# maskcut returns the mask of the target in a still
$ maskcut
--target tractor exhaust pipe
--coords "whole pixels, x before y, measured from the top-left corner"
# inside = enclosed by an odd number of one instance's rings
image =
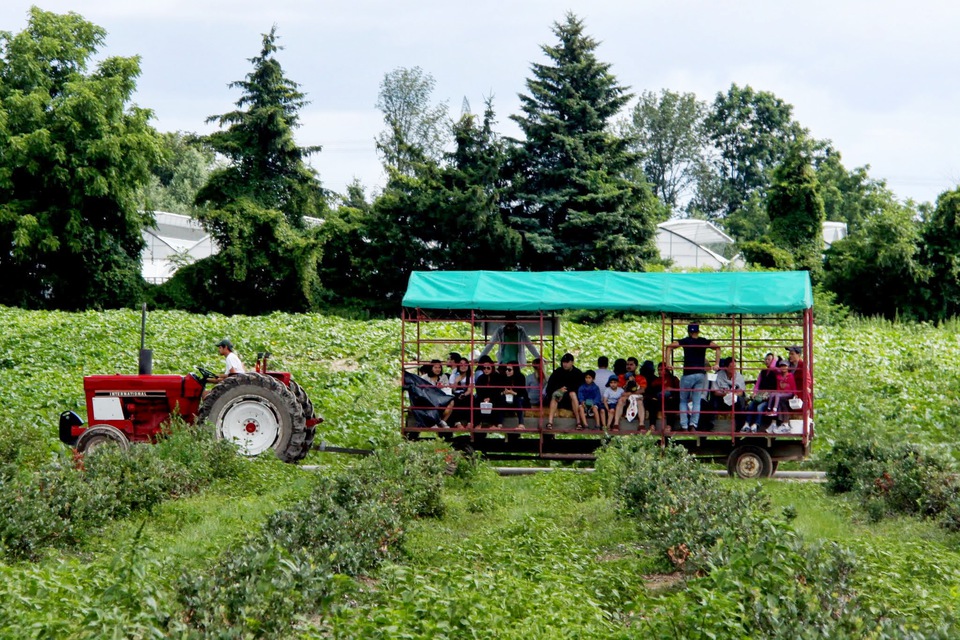
[[[145,331],[147,308],[146,302],[142,305],[141,328],[141,342],[139,354],[139,375],[152,375],[152,350],[145,348]]]

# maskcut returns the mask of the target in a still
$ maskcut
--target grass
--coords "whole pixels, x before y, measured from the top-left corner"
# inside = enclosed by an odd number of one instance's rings
[[[910,618],[936,621],[949,613],[955,618],[960,612],[960,535],[946,532],[933,521],[904,516],[887,518],[875,523],[868,521],[851,495],[828,496],[820,484],[764,481],[764,490],[771,498],[775,509],[792,507],[798,515],[792,524],[809,541],[834,541],[852,550],[864,565],[857,578],[860,592],[879,610],[893,605]]]
[[[142,519],[127,519],[112,524],[82,552],[108,556],[115,551],[117,541],[129,540],[142,528],[144,538],[171,567],[197,567],[209,562],[226,547],[241,542],[246,535],[257,532],[268,516],[300,499],[307,497],[315,483],[314,474],[270,460],[271,473],[266,474],[266,482],[253,488],[251,481],[243,482],[244,489],[254,489],[249,494],[235,486],[221,484],[201,494],[163,503],[155,512]]]
[[[656,571],[659,564],[637,543],[633,525],[617,516],[608,500],[599,497],[595,480],[587,475],[558,473],[527,477],[500,478],[488,475],[471,487],[452,485],[447,493],[448,514],[440,521],[420,520],[408,534],[406,563],[385,566],[377,582],[360,590],[355,607],[343,608],[331,623],[331,632],[340,637],[444,637],[509,638],[606,637],[624,630],[624,612],[633,610],[645,596],[645,576]]]
[[[560,473],[501,479],[482,466],[471,481],[448,480],[446,517],[416,521],[406,533],[405,557],[360,583],[322,632],[341,637],[644,637],[636,625],[659,596],[650,577],[669,569],[639,541],[632,523],[619,517],[591,476]],[[147,602],[143,595],[163,598],[181,571],[203,571],[216,555],[257,529],[269,514],[308,494],[314,475],[289,466],[256,461],[245,475],[196,495],[161,504],[150,516],[112,523],[82,549],[53,555],[38,564],[0,565],[0,595],[16,605],[0,613],[0,638],[15,629],[17,638],[46,627],[48,636],[103,637],[72,632],[78,610],[106,609],[129,567],[116,560],[133,556],[143,567],[143,594],[130,590],[130,601]],[[395,437],[399,422],[396,364],[399,359],[399,321],[354,322],[313,314],[256,318],[201,316],[173,312],[151,314],[148,330],[157,372],[187,373],[197,363],[213,366],[212,339],[230,335],[246,357],[268,346],[278,367],[292,371],[326,418],[319,437],[337,445],[369,447],[369,441]],[[858,320],[817,329],[817,453],[827,450],[834,434],[864,431],[889,434],[951,450],[960,435],[960,420],[951,400],[960,392],[960,370],[942,365],[960,356],[956,324],[933,326]],[[55,438],[57,414],[66,408],[83,412],[81,375],[134,370],[140,316],[134,312],[43,313],[0,308],[0,458],[25,467],[39,466],[61,447]],[[864,567],[857,577],[859,591],[881,611],[891,605],[920,621],[960,614],[960,536],[944,532],[932,522],[902,517],[870,523],[853,498],[826,496],[821,485],[764,482],[777,511],[789,506],[797,513],[793,525],[809,541],[835,541],[855,552]],[[659,322],[639,321],[565,326],[556,350],[574,352],[580,362],[595,361],[597,356],[643,356],[658,351]],[[322,465],[321,473],[351,464],[351,457],[312,453],[307,461]]]

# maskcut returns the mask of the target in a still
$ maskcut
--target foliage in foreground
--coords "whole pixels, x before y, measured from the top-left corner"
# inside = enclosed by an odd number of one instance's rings
[[[853,492],[859,499],[871,520],[878,521],[886,516],[905,514],[938,519],[938,523],[949,531],[960,532],[960,470],[953,459],[931,449],[910,443],[886,441],[875,437],[840,439],[824,459],[827,475],[827,488],[833,493]]]
[[[158,638],[287,638],[296,626],[322,617],[343,595],[357,590],[355,578],[372,573],[385,558],[395,558],[411,518],[442,512],[440,490],[451,452],[427,446],[403,444],[384,448],[378,454],[318,482],[312,496],[273,514],[258,532],[227,547],[210,567],[173,567],[145,537],[143,524],[130,539],[116,543],[116,554],[86,562],[76,557],[64,557],[50,562],[0,566],[0,638],[35,638],[40,628],[50,637],[95,638],[115,637]],[[180,575],[171,580],[171,570]]]
[[[524,477],[500,478],[488,464],[465,459],[444,495],[449,510],[441,521],[419,521],[406,538],[403,558],[383,564],[375,583],[363,583],[348,607],[339,607],[327,623],[318,625],[317,636],[381,639],[404,638],[458,639],[463,638],[615,638],[622,629],[626,612],[645,600],[644,581],[655,565],[625,527],[626,523],[611,510],[609,501],[598,494],[595,474],[580,474],[565,470]]]
[[[856,638],[949,637],[956,632],[957,620],[908,621],[898,615],[895,601],[882,606],[864,604],[852,584],[859,565],[854,554],[834,543],[809,545],[789,525],[792,513],[773,518],[757,487],[747,491],[719,486],[717,482],[681,448],[669,447],[662,451],[656,443],[642,439],[617,439],[601,453],[597,467],[607,491],[613,491],[621,510],[637,519],[638,531],[677,567],[696,569],[696,577],[688,580],[684,590],[665,596],[645,620],[652,637],[716,638],[725,637],[814,638]]]
[[[288,637],[292,623],[308,618],[324,618],[339,597],[355,588],[352,578],[370,574],[385,558],[392,557],[403,540],[406,524],[414,517],[442,515],[441,490],[450,452],[444,449],[436,450],[431,443],[401,445],[379,449],[377,453],[332,479],[322,479],[309,499],[273,515],[259,532],[237,547],[226,551],[210,572],[200,575],[184,574],[179,581],[179,597],[188,629],[205,637]]]
[[[180,425],[172,428],[171,434],[155,446],[136,445],[126,452],[115,446],[102,446],[88,453],[79,465],[66,456],[34,472],[7,465],[0,469],[0,552],[9,559],[37,559],[47,547],[65,548],[79,544],[106,522],[141,512],[148,513],[164,500],[196,492],[216,480],[242,475],[244,463],[233,446],[224,441],[215,440],[208,431]]]

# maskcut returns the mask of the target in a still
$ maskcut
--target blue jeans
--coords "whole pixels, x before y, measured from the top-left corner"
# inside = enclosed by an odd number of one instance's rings
[[[761,400],[754,399],[750,401],[747,407],[747,416],[746,423],[760,426],[763,420],[763,415],[767,408],[767,399]]]
[[[697,428],[700,412],[700,405],[707,388],[706,373],[694,373],[682,376],[680,380],[680,426],[682,430],[688,427]],[[688,409],[688,402],[692,404],[692,409]]]

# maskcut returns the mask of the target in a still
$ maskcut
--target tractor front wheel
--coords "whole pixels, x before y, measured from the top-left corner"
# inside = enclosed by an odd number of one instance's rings
[[[92,426],[87,429],[77,438],[76,449],[79,453],[87,453],[98,447],[106,445],[113,445],[118,446],[124,451],[128,450],[130,445],[129,440],[123,432],[116,428],[110,425],[101,424]]]
[[[213,389],[204,401],[198,413],[198,422],[207,421],[213,424],[217,438],[229,440],[237,446],[242,454],[249,456],[258,456],[271,448],[283,462],[295,462],[303,458],[302,450],[306,435],[305,418],[300,404],[294,396],[284,385],[274,378],[256,373],[247,373],[229,377]]]

